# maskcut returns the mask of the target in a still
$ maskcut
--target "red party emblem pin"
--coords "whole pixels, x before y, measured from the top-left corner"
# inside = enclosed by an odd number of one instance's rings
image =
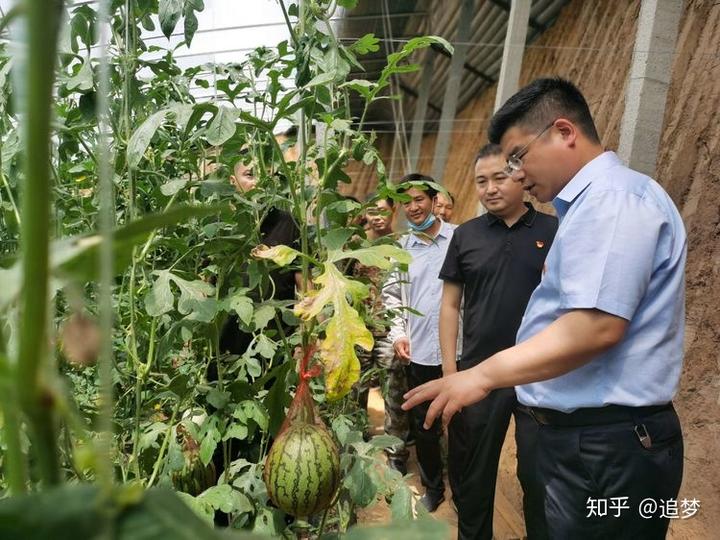
[[[536,243],[537,248],[541,249],[542,248],[545,246],[544,242],[540,240],[537,240]]]

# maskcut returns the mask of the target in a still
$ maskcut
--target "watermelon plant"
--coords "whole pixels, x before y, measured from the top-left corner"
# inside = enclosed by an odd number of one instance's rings
[[[398,198],[363,120],[349,109],[350,94],[360,94],[367,108],[386,96],[392,74],[414,68],[409,61],[414,50],[436,43],[449,47],[441,38],[414,38],[392,55],[377,82],[347,80],[358,56],[379,47],[371,34],[346,47],[334,37],[330,20],[339,1],[282,3],[291,38],[273,48],[258,48],[238,63],[180,68],[172,52],[144,39],[157,25],[167,37],[182,23],[184,43],[192,42],[203,0],[107,0],[94,5],[24,0],[4,16],[0,25],[17,42],[26,39],[26,56],[11,55],[6,42],[0,42],[0,401],[2,407],[0,537],[47,537],[48,531],[96,531],[128,538],[150,538],[192,530],[197,538],[214,538],[213,522],[256,534],[344,532],[355,521],[355,510],[387,496],[396,519],[411,518],[410,492],[400,475],[381,464],[380,449],[396,442],[388,436],[362,440],[362,415],[349,392],[360,375],[355,346],[373,346],[364,303],[369,287],[346,272],[354,261],[388,271],[410,259],[390,241],[373,243],[351,222],[364,208],[339,194],[339,185],[350,180],[343,170],[352,159],[377,167],[380,194]],[[288,214],[298,232],[294,245],[264,245],[262,224],[278,209]],[[299,299],[278,299],[272,294],[283,271],[298,274]],[[229,181],[239,161],[251,167],[258,186],[240,194]],[[228,323],[249,338],[242,351],[230,354],[220,344]],[[283,428],[293,396],[312,411],[313,419]],[[188,89],[212,81],[218,97],[199,102]],[[294,358],[297,349],[317,351],[300,371]],[[47,527],[24,518],[43,507]],[[280,123],[291,122],[294,133],[278,136]],[[293,484],[309,487],[302,493],[284,489]]]

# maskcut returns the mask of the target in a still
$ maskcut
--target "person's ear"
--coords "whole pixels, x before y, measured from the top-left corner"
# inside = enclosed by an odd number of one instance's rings
[[[553,125],[560,135],[564,143],[569,146],[574,146],[579,133],[577,126],[571,121],[565,118],[558,118]]]

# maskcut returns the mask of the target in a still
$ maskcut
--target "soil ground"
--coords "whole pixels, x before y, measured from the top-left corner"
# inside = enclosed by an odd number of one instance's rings
[[[496,506],[494,520],[494,536],[496,540],[512,540],[524,538],[524,524],[521,516],[514,510],[513,505],[499,488],[496,497]],[[382,397],[378,388],[372,388],[369,395],[368,412],[371,429],[371,435],[383,435],[384,407]],[[446,477],[446,485],[445,500],[432,515],[436,519],[446,522],[449,526],[448,540],[457,538],[457,516],[451,504],[451,495]],[[362,511],[358,520],[363,523],[382,524],[390,521],[389,506],[382,500],[376,504]],[[414,446],[410,448],[410,458],[408,464],[408,482],[418,498],[424,493],[420,480]],[[500,463],[508,463],[507,458]]]

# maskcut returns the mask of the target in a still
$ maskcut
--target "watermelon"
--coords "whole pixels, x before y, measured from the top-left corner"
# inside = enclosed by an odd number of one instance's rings
[[[340,462],[338,449],[331,435],[324,426],[313,423],[298,422],[289,425],[278,437],[271,448],[265,463],[263,477],[270,498],[280,509],[293,516],[306,518],[325,509],[331,505],[338,489],[340,481]]]

